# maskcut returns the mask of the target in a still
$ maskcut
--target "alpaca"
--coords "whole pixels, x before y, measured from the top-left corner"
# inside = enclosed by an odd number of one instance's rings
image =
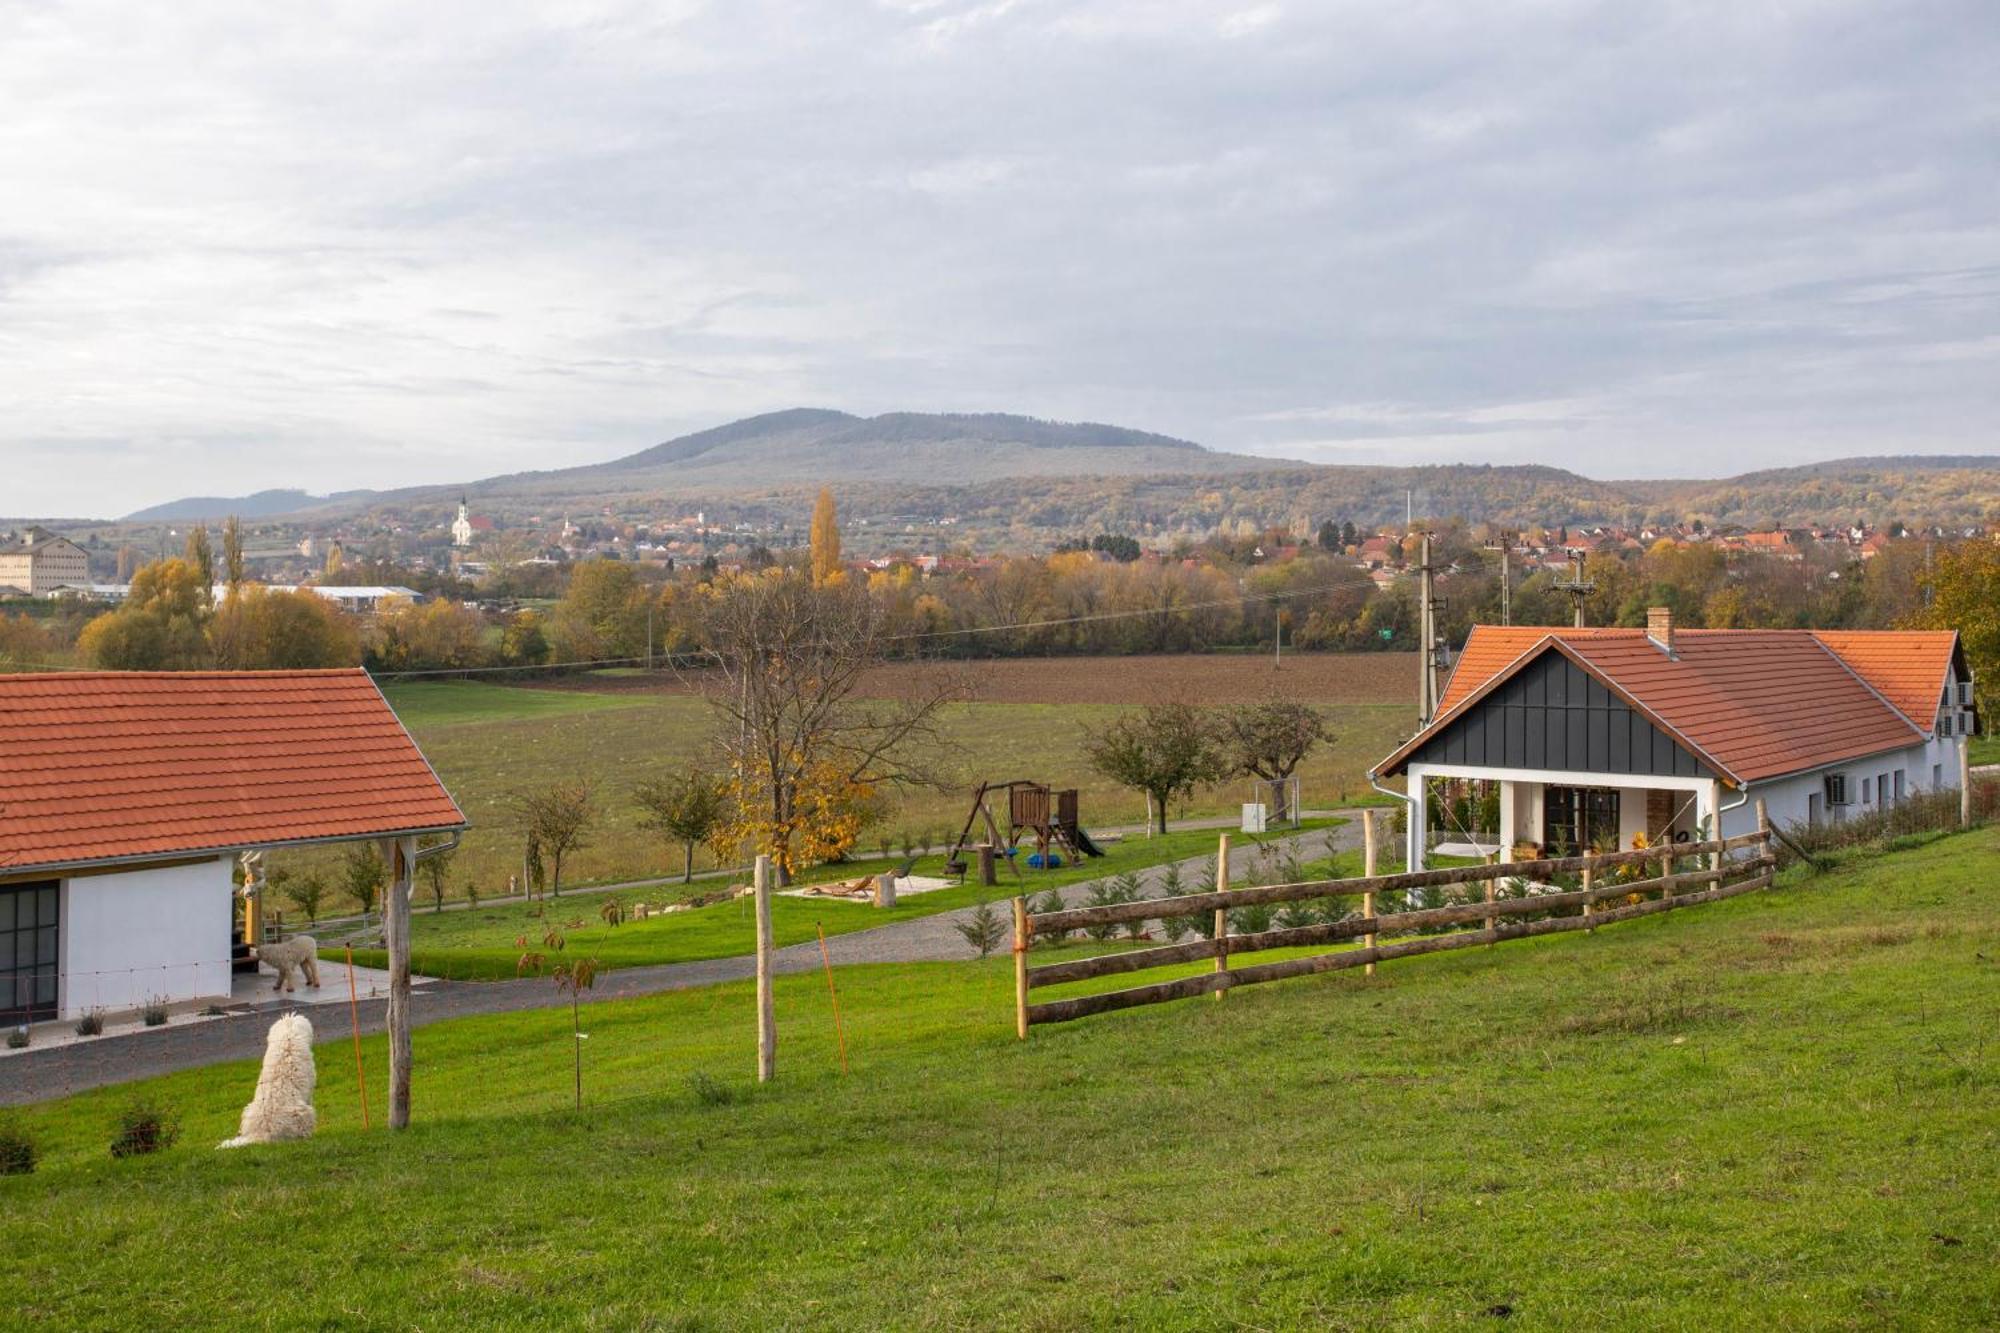
[[[309,988],[319,988],[320,981],[317,965],[317,941],[309,936],[299,935],[278,943],[269,943],[258,946],[254,955],[277,971],[276,992],[293,991],[293,972],[295,968],[302,971]]]
[[[242,1113],[238,1135],[217,1146],[225,1148],[311,1137],[317,1123],[312,1098],[316,1074],[312,1049],[313,1027],[302,1014],[289,1014],[278,1019],[269,1031],[263,1064],[253,1098]]]

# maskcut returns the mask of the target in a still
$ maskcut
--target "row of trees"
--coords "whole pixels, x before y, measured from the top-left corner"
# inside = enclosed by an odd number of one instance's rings
[[[1275,818],[1290,817],[1286,782],[1316,746],[1334,739],[1322,712],[1298,700],[1274,699],[1232,708],[1204,707],[1183,701],[1161,702],[1121,716],[1086,737],[1085,758],[1098,774],[1148,796],[1156,831],[1166,832],[1169,802],[1205,784],[1241,776],[1255,777],[1271,785]]]

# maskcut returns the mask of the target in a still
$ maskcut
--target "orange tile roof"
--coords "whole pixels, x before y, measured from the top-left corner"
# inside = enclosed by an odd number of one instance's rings
[[[1639,629],[1475,626],[1442,697],[1437,720],[1389,759],[1379,771],[1392,771],[1426,738],[1529,658],[1552,649],[1563,651],[1732,782],[1750,782],[1916,743],[1930,734],[1957,640],[1953,632],[1728,630],[1677,630],[1674,657],[1667,656]]]
[[[1813,635],[1913,722],[1928,732],[1934,726],[1958,644],[1955,631],[1813,631]]]
[[[298,841],[350,839],[464,827],[466,820],[369,676],[360,669],[285,672],[87,673],[0,675],[0,873],[121,860],[216,852]]]

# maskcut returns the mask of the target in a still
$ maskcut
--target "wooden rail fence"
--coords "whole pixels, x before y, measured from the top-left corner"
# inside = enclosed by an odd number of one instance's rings
[[[1034,914],[1024,898],[1013,899],[1017,1034],[1024,1041],[1031,1026],[1207,994],[1219,997],[1235,987],[1356,967],[1372,972],[1378,962],[1602,925],[1735,896],[1770,886],[1776,861],[1768,816],[1760,800],[1757,830],[1733,837],[1613,853],[1229,889],[1227,835],[1220,839],[1216,891]],[[1213,937],[1030,967],[1027,953],[1038,934],[1175,917],[1193,917],[1213,910],[1216,925]],[[1228,934],[1228,914],[1233,908],[1339,897],[1361,897],[1362,913],[1342,920],[1235,935]],[[1215,970],[1105,993],[1030,1003],[1033,989],[1211,959]],[[1470,884],[1484,884],[1483,900],[1377,914],[1375,904],[1384,893]],[[1543,880],[1558,874],[1580,874],[1583,888],[1501,899],[1494,892],[1502,880]],[[1233,964],[1232,955],[1358,940],[1362,947],[1256,964]],[[1619,881],[1607,875],[1627,866],[1655,870],[1651,878]],[[1474,928],[1384,942],[1384,937],[1469,924]],[[1577,908],[1577,915],[1547,915]],[[1614,907],[1607,900],[1635,899]]]

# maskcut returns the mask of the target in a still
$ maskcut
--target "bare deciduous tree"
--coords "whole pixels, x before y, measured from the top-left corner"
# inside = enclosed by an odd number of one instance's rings
[[[724,786],[706,772],[692,769],[673,779],[640,783],[633,796],[645,813],[641,824],[681,846],[684,853],[684,883],[692,880],[692,855],[697,844],[710,841],[718,831],[727,813]]]
[[[1230,766],[1218,743],[1214,721],[1205,710],[1185,702],[1165,702],[1122,715],[1103,728],[1087,734],[1084,747],[1085,759],[1096,772],[1124,786],[1145,792],[1152,798],[1155,831],[1167,832],[1167,807],[1173,796],[1192,792],[1195,786],[1227,776]]]
[[[585,845],[598,814],[595,781],[580,777],[516,791],[512,798],[514,812],[532,846],[549,859],[552,893],[559,896],[562,865],[567,855]]]
[[[843,854],[858,835],[868,794],[884,786],[937,784],[929,763],[938,753],[936,726],[941,708],[966,694],[959,675],[935,664],[899,677],[899,688],[886,697],[867,696],[862,689],[864,674],[883,661],[890,634],[887,609],[865,589],[840,581],[818,586],[796,569],[777,569],[718,582],[701,630],[713,668],[695,678],[718,715],[718,739],[730,777],[735,817],[729,833],[734,842],[771,855],[784,884],[800,860]]]
[[[1322,711],[1300,701],[1276,698],[1227,710],[1220,718],[1218,731],[1228,759],[1238,773],[1262,779],[1272,786],[1274,819],[1290,818],[1288,780],[1303,760],[1316,746],[1334,738]]]

